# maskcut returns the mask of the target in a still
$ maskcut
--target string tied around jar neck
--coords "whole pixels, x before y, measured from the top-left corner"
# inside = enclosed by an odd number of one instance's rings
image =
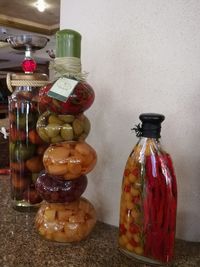
[[[134,125],[136,126],[130,130],[135,131],[136,135],[136,137],[141,137],[142,135],[142,127],[140,123],[138,125]]]
[[[88,75],[88,73],[86,72],[82,72],[81,69],[82,69],[81,62],[80,58],[74,57],[59,57],[50,62],[49,67],[50,70],[54,70],[55,78],[57,79],[64,76],[68,78],[74,78],[79,81],[85,81]]]
[[[46,75],[38,74],[28,75],[22,74],[22,78],[18,79],[13,79],[13,74],[11,73],[7,73],[6,81],[8,89],[12,92],[14,91],[13,87],[25,86],[36,87],[41,87],[47,85],[49,82],[45,76]],[[38,76],[37,75],[39,76],[37,80],[33,78],[35,77],[33,76]],[[30,77],[30,79],[26,79],[26,77]],[[20,74],[19,75],[20,77]],[[42,78],[44,79],[41,79]]]

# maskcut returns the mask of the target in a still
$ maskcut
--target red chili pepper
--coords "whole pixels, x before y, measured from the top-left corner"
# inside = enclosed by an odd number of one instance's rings
[[[168,162],[163,155],[152,155],[146,157],[146,163],[145,167],[146,173],[147,178],[145,179],[146,189],[145,199],[143,200],[144,218],[145,247],[145,255],[154,258],[163,262],[168,262],[168,257],[170,258],[172,254],[174,240],[169,230],[175,228],[176,201],[173,196],[176,195],[172,193],[172,183],[175,178],[171,172],[171,166],[168,166]],[[176,185],[174,189],[175,193]]]
[[[150,224],[150,219],[149,206],[149,202],[146,196],[144,200],[143,199],[143,203],[144,219],[144,233],[147,233],[149,224]]]
[[[175,200],[173,199],[171,200],[170,211],[170,220],[169,227],[170,231],[175,231],[176,225],[176,214],[177,204]]]
[[[144,250],[144,256],[151,257],[152,255],[152,238],[151,231],[151,227],[149,224],[149,226],[146,233],[145,234]]]
[[[164,243],[165,243],[164,253],[165,257],[163,261],[166,262],[168,262],[172,260],[174,252],[174,248],[175,232],[173,231],[169,232],[168,232],[165,237]]]
[[[156,259],[162,261],[163,261],[163,248],[164,234],[162,229],[157,229],[157,231],[153,232],[152,233],[152,237],[151,241],[152,243],[151,254],[152,252],[151,256]]]
[[[165,158],[167,162],[168,167],[170,171],[172,178],[172,190],[174,198],[177,199],[177,187],[176,178],[174,170],[172,161],[170,155],[166,153],[165,156]]]
[[[159,208],[157,212],[157,219],[158,227],[162,228],[165,219],[164,216],[164,211],[166,203],[166,184],[165,177],[163,175],[163,171],[161,165],[160,158],[161,157],[157,155],[158,169],[158,177],[159,189],[160,195]]]

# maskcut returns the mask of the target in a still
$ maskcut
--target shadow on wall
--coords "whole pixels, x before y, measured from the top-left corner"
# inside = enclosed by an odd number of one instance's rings
[[[90,200],[90,197],[97,211],[98,217],[101,221],[107,222],[118,225],[119,217],[119,212],[121,193],[121,187],[124,169],[125,167],[126,161],[130,153],[137,141],[136,134],[131,132],[131,128],[134,127],[134,120],[138,122],[138,114],[133,108],[125,112],[122,104],[114,101],[107,101],[108,99],[112,99],[112,92],[108,90],[103,91],[104,90],[97,90],[96,102],[91,113],[87,116],[92,118],[92,128],[89,143],[92,142],[97,153],[97,164],[93,171],[89,175],[91,179],[89,178],[88,188],[87,193]],[[113,120],[110,120],[111,116]]]

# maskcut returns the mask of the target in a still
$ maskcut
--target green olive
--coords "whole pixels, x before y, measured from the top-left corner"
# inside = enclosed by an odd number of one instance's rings
[[[61,120],[55,115],[50,115],[48,119],[48,123],[53,124],[51,123],[55,123],[61,125],[64,123],[62,120]]]
[[[40,128],[37,128],[37,131],[39,135],[42,140],[48,143],[50,142],[50,139],[45,130],[46,129],[42,127],[38,127]]]
[[[83,125],[83,121],[79,120],[80,119],[76,119],[72,122],[74,123],[72,124],[74,132],[76,136],[80,136],[83,132],[84,130]]]
[[[55,123],[49,123],[45,128],[46,133],[50,138],[55,137],[59,134],[61,126],[59,124]]]
[[[73,139],[74,137],[73,130],[72,126],[69,124],[64,124],[63,126],[62,124],[61,133],[61,137],[66,141],[74,140]]]
[[[51,138],[51,143],[58,143],[64,141],[62,137],[60,135],[56,135],[58,136]]]
[[[26,126],[26,115],[24,114],[20,114],[22,115],[17,116],[17,123],[20,129],[24,129]]]
[[[35,146],[33,144],[29,144],[28,146],[24,144],[17,144],[15,147],[15,158],[17,161],[26,160],[30,158],[34,155],[35,150]]]
[[[47,123],[47,117],[48,117],[50,113],[51,112],[47,111],[45,112],[41,115],[39,117],[37,121],[37,125],[36,126],[37,130],[41,127],[45,127]]]
[[[64,122],[67,123],[72,123],[74,121],[75,117],[74,115],[58,115],[58,118]]]
[[[87,133],[82,133],[78,138],[79,141],[81,141],[85,140],[88,135]]]
[[[91,125],[89,119],[86,117],[85,117],[83,126],[84,130],[84,131],[87,135],[90,131]]]
[[[35,183],[37,179],[39,174],[37,173],[32,173],[32,181],[35,185]]]
[[[16,122],[17,126],[21,129],[25,129],[28,125],[29,128],[35,125],[37,120],[37,117],[35,113],[29,113],[27,114],[17,114],[16,118]]]
[[[9,147],[10,159],[13,160],[14,160],[15,156],[15,143],[10,142]]]

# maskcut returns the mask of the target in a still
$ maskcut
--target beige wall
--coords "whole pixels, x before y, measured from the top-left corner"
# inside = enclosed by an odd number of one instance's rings
[[[100,219],[108,223],[118,225],[120,192],[123,169],[128,155],[136,141],[136,137],[130,130],[138,121],[139,114],[143,112],[162,112],[166,117],[162,130],[162,139],[164,145],[173,157],[178,181],[179,197],[177,231],[177,236],[190,240],[200,240],[200,122],[199,118],[200,106],[200,1],[196,0],[122,0],[93,0],[77,1],[61,0],[61,29],[71,28],[78,31],[82,34],[82,59],[83,69],[90,72],[88,79],[89,83],[94,87],[96,94],[95,103],[87,113],[92,123],[92,130],[87,140],[98,152],[98,163],[94,171],[89,176],[89,184],[85,195],[95,204]]]

